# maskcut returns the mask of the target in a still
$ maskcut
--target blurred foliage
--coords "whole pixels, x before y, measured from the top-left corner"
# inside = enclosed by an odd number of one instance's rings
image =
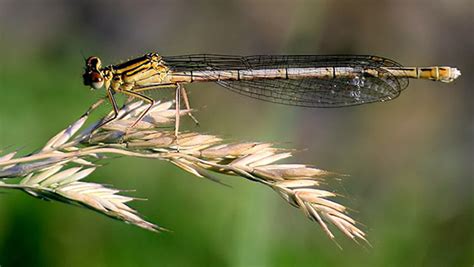
[[[300,162],[314,163],[318,167],[352,175],[340,182],[330,181],[335,189],[346,196],[345,204],[359,211],[355,216],[366,225],[373,248],[367,251],[338,236],[345,250],[340,251],[316,226],[266,188],[246,181],[226,178],[233,188],[226,188],[194,177],[168,164],[122,158],[105,161],[108,165],[96,172],[92,179],[122,188],[136,189],[135,196],[145,196],[149,200],[133,205],[151,220],[175,232],[156,235],[109,219],[86,210],[37,200],[16,192],[0,195],[0,265],[5,266],[279,266],[470,266],[474,262],[473,137],[474,125],[472,103],[474,2],[470,0],[444,1],[351,1],[271,0],[211,1],[16,1],[0,0],[0,91],[0,149],[23,148],[24,153],[36,149],[64,126],[78,117],[102,92],[91,92],[81,84],[83,56],[94,54],[102,57],[105,64],[114,63],[151,51],[169,55],[202,52],[236,54],[324,54],[333,53],[376,54],[392,58],[406,65],[452,65],[461,69],[463,76],[453,84],[440,84],[427,81],[412,81],[411,85],[396,101],[343,109],[303,109],[264,103],[237,95],[213,85],[197,85],[190,88],[192,105],[197,109],[201,127],[197,130],[235,139],[273,141],[287,147],[306,148],[296,156]],[[194,129],[191,121],[186,121],[185,128]]]

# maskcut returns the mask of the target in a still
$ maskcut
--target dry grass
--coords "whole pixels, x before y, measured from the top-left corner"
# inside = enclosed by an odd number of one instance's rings
[[[328,225],[333,225],[348,237],[355,241],[360,240],[366,241],[364,232],[357,227],[357,223],[348,215],[346,207],[330,199],[337,195],[322,188],[321,181],[328,177],[335,177],[335,174],[302,164],[275,164],[275,162],[292,156],[290,151],[274,147],[269,143],[252,142],[226,143],[216,136],[196,133],[182,133],[179,139],[179,151],[174,138],[174,131],[163,130],[163,125],[172,124],[175,114],[172,102],[157,103],[143,121],[133,128],[128,127],[147,106],[141,102],[130,102],[121,108],[118,119],[100,128],[100,120],[85,126],[89,116],[103,100],[95,104],[78,120],[49,140],[40,151],[18,158],[14,152],[0,156],[0,188],[21,190],[36,197],[73,204],[85,207],[119,220],[153,231],[160,231],[164,229],[143,219],[136,211],[126,204],[135,198],[122,195],[120,190],[109,188],[100,184],[81,181],[100,166],[93,162],[113,154],[117,155],[165,160],[194,175],[219,182],[215,173],[238,176],[266,185],[278,193],[291,205],[298,208],[310,219],[317,222],[331,239],[335,238]],[[184,109],[180,115],[185,115],[188,111]]]

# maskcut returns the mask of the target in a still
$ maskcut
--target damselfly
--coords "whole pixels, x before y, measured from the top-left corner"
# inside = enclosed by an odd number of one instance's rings
[[[103,67],[99,58],[94,56],[87,59],[83,78],[84,84],[94,89],[98,89],[105,86],[108,98],[112,104],[115,115],[102,124],[108,123],[117,117],[118,109],[114,94],[119,92],[132,97],[138,98],[150,103],[150,107],[141,114],[132,127],[144,117],[153,105],[155,100],[143,93],[149,90],[164,88],[174,88],[176,100],[176,121],[175,134],[178,135],[180,102],[181,98],[189,111],[189,103],[184,84],[200,82],[214,82],[237,93],[266,101],[296,106],[313,107],[342,107],[391,100],[397,97],[408,85],[408,78],[448,82],[455,80],[461,74],[458,69],[450,67],[405,67],[390,59],[374,56],[344,55],[294,55],[229,56],[225,55],[201,54],[174,56],[161,56],[155,53],[150,53],[143,56],[120,64]]]

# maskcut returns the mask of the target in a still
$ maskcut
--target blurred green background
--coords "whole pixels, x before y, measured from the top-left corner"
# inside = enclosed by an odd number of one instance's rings
[[[0,266],[418,266],[470,266],[474,263],[473,134],[474,0],[416,1],[401,0],[363,1],[206,0],[202,1],[26,1],[0,0],[0,149],[22,149],[23,154],[34,150],[76,118],[104,92],[92,92],[82,85],[83,56],[99,55],[107,65],[152,51],[167,55],[194,53],[258,54],[374,54],[389,57],[405,65],[451,65],[461,69],[463,76],[451,85],[417,80],[397,99],[391,102],[338,109],[305,109],[266,103],[238,95],[212,84],[189,86],[191,102],[202,125],[197,129],[189,119],[184,122],[185,129],[217,134],[235,140],[274,141],[282,146],[301,149],[292,162],[312,163],[321,168],[351,175],[340,182],[330,182],[335,190],[345,195],[340,201],[354,209],[353,216],[364,224],[373,249],[362,249],[338,233],[337,239],[345,249],[340,251],[318,227],[264,186],[231,177],[221,177],[233,187],[227,188],[195,177],[164,162],[123,158],[111,160],[87,179],[110,184],[122,189],[137,189],[132,195],[147,197],[148,201],[131,204],[150,220],[170,229],[174,233],[154,234],[110,219],[87,210],[56,203],[40,201],[18,192],[0,193]]]

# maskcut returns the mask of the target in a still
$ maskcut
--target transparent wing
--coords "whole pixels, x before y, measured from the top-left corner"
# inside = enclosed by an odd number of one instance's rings
[[[263,79],[232,81],[217,81],[218,84],[237,93],[266,101],[290,105],[312,107],[337,107],[354,105],[391,100],[397,97],[403,89],[408,86],[408,79],[394,76],[384,68],[396,68],[403,66],[391,60],[374,56],[358,56],[348,55],[320,56],[248,56],[244,57],[234,56],[200,54],[194,55],[163,57],[163,59],[172,71],[178,72],[208,70],[253,70],[279,68],[330,67],[351,67],[358,70],[357,78],[338,77],[330,79],[311,78],[290,80],[286,79]],[[371,68],[378,71],[378,77],[372,76],[362,70]]]
[[[324,80],[320,79],[282,80],[263,80],[233,81],[219,81],[218,84],[237,93],[261,100],[288,105],[310,107],[338,107],[356,105],[375,102],[387,101],[396,98],[400,93],[400,86],[397,79],[390,77],[379,78],[371,77],[367,77],[359,80],[349,79]],[[353,83],[359,83],[357,86]]]

